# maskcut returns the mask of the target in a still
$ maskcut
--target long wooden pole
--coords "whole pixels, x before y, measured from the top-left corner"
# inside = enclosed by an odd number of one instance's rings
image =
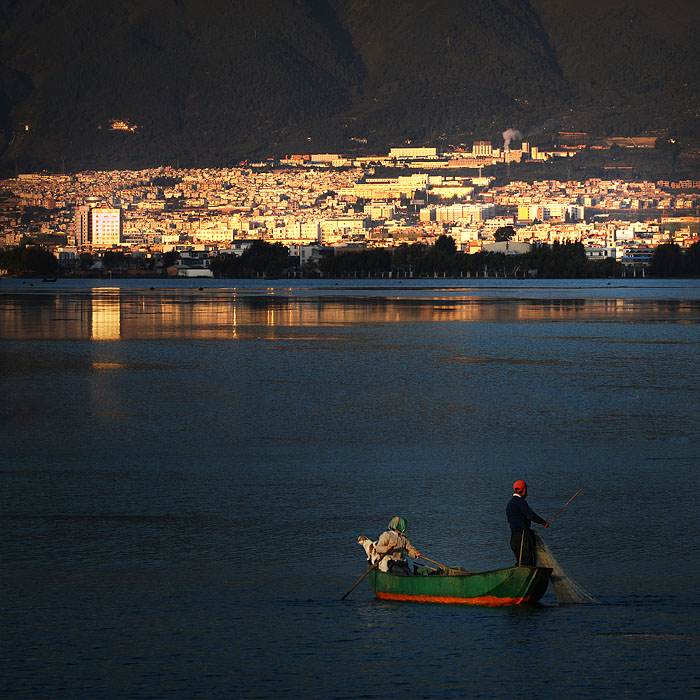
[[[524,541],[524,528],[521,532],[521,539],[519,555],[518,560],[518,565],[520,568],[522,561],[522,556]]]
[[[379,563],[379,562],[370,567],[356,582],[341,598],[340,600],[344,600],[366,577],[370,572],[378,567]]]
[[[583,489],[579,489],[564,505],[547,523],[547,527],[564,509],[582,490]]]
[[[439,571],[439,569],[433,566],[432,566],[425,564],[421,564],[420,566],[426,569],[433,571]]]
[[[376,563],[367,569],[367,570],[356,582],[341,598],[340,600],[344,600],[367,576],[370,572],[378,567],[382,560],[386,557],[389,552],[387,552],[379,557]]]
[[[440,564],[440,563],[422,555],[419,555],[419,558],[423,559],[437,565],[440,569],[444,569],[446,570],[449,568],[444,565]]]

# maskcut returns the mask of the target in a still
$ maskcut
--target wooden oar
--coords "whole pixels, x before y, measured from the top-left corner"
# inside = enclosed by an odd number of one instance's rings
[[[583,489],[579,489],[567,502],[552,518],[548,521],[546,526],[550,526],[549,525],[564,509],[582,490]]]
[[[366,577],[371,571],[377,568],[382,560],[388,553],[388,552],[380,557],[378,561],[365,572],[347,592],[342,596],[340,600],[344,600]]]
[[[440,563],[422,555],[419,555],[418,559],[419,558],[424,559],[434,564],[435,564],[441,569],[447,570],[449,567],[446,566],[441,564]]]
[[[377,568],[378,563],[368,569],[356,582],[341,598],[340,600],[344,600],[366,577],[371,571]]]
[[[420,554],[418,558],[424,559],[431,562],[439,567],[440,571],[448,574],[446,575],[463,575],[467,574],[472,573],[459,567],[460,568],[452,567],[448,567]],[[426,568],[432,568],[431,566]]]
[[[438,571],[440,570],[436,567],[425,564],[418,564],[418,566],[420,566],[423,568],[433,571]]]

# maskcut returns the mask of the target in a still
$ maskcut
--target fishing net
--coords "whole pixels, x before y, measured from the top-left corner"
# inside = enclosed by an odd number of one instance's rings
[[[558,563],[555,558],[537,533],[536,534],[536,545],[537,565],[553,569],[550,580],[559,604],[578,604],[597,603],[599,602],[584,589],[573,581],[563,570]]]

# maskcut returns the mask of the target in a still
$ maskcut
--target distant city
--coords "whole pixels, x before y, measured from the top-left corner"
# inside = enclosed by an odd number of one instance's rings
[[[105,254],[121,252],[127,260],[118,271],[134,275],[158,272],[175,276],[211,277],[210,260],[221,255],[241,256],[255,241],[281,244],[306,270],[325,255],[418,243],[431,246],[442,236],[451,236],[459,253],[490,251],[512,254],[525,253],[537,244],[582,243],[589,259],[611,259],[636,268],[647,266],[657,245],[672,242],[685,249],[699,241],[700,180],[630,182],[616,177],[579,182],[547,180],[530,183],[516,180],[519,163],[571,158],[583,147],[571,133],[568,147],[544,152],[513,130],[506,131],[502,147],[483,141],[442,152],[432,147],[396,147],[387,154],[352,158],[336,153],[301,154],[223,169],[183,169],[168,167],[136,171],[83,172],[76,174],[21,174],[0,182],[0,243],[6,250],[30,244],[52,252],[63,274],[97,274],[106,269]],[[607,147],[654,148],[654,139],[611,139]],[[509,178],[484,177],[483,170],[504,163]]]

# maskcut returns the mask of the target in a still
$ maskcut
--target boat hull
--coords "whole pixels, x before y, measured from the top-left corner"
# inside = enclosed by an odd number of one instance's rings
[[[463,604],[493,606],[508,606],[535,603],[544,595],[552,572],[551,568],[522,566],[462,575],[431,575],[397,576],[376,569],[370,572],[370,587],[379,599],[389,600],[451,604]]]

